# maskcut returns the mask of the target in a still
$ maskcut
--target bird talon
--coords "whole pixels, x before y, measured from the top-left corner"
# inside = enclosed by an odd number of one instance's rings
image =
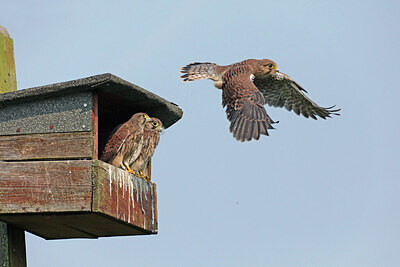
[[[147,182],[148,182],[152,183],[149,176],[145,175],[142,171],[138,171],[135,175],[136,176],[140,178],[141,178]]]
[[[152,184],[154,183],[149,179],[151,178],[145,175],[142,177],[146,182],[150,182]]]
[[[126,166],[126,171],[130,173],[135,175],[136,173],[136,172],[132,170],[129,166],[130,165]]]

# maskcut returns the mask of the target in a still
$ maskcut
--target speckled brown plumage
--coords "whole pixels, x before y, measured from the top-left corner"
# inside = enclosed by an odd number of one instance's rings
[[[265,102],[270,106],[281,107],[285,107],[288,111],[292,110],[299,115],[300,113],[307,118],[310,117],[316,119],[316,115],[324,119],[333,115],[338,115],[339,109],[333,109],[334,106],[326,108],[319,106],[308,98],[302,91],[307,92],[287,75],[278,71],[277,64],[271,60],[267,59],[258,60],[254,59],[249,59],[241,62],[226,66],[220,66],[214,63],[193,63],[181,68],[183,82],[201,79],[212,79],[216,88],[222,89],[222,104],[226,109],[227,117],[231,124],[230,129],[236,139],[240,141],[249,141],[253,139],[259,140],[260,135],[268,135],[268,129],[273,129],[271,124],[275,123],[268,115],[264,107]]]
[[[150,120],[149,116],[144,113],[136,113],[125,123],[121,125],[108,141],[105,147],[104,147],[102,155],[100,159],[103,161],[107,162],[116,167],[120,167],[129,171],[132,172],[129,166],[131,165],[134,160],[138,157],[142,148],[143,142],[143,135],[145,123]]]
[[[156,148],[159,142],[160,137],[160,133],[163,129],[163,125],[161,121],[157,118],[152,117],[150,121],[146,122],[144,129],[143,140],[143,145],[140,154],[136,160],[130,165],[131,169],[139,172],[139,175],[142,175],[155,151]],[[144,177],[147,178],[149,177]]]

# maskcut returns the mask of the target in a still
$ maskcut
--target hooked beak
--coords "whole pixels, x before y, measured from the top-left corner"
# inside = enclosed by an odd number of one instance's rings
[[[157,126],[159,127],[156,128],[159,133],[160,131],[160,133],[164,131],[164,127]]]
[[[270,70],[270,74],[274,74],[279,72],[280,71],[276,68],[277,69],[274,68]]]

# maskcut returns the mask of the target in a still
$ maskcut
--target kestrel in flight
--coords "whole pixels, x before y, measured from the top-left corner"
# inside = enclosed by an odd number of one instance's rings
[[[150,179],[143,173],[150,161],[151,157],[152,157],[159,142],[160,137],[160,133],[163,129],[163,125],[161,121],[157,118],[152,117],[150,121],[146,122],[144,128],[143,141],[143,145],[140,154],[130,167],[139,173],[138,175],[146,180]]]
[[[107,162],[116,167],[120,167],[125,170],[131,173],[136,174],[130,167],[130,166],[138,157],[142,149],[143,143],[143,136],[145,124],[146,122],[151,121],[150,117],[144,113],[136,113],[126,122],[120,126],[117,130],[108,141],[104,148],[102,155],[100,160]]]
[[[222,104],[226,109],[227,117],[230,122],[230,131],[238,141],[249,141],[253,139],[258,140],[261,134],[269,136],[268,129],[274,129],[271,124],[276,123],[268,115],[264,107],[266,102],[269,106],[280,107],[284,107],[289,111],[293,110],[298,115],[302,114],[306,118],[310,117],[314,119],[318,116],[325,119],[331,115],[339,115],[340,109],[333,109],[335,106],[325,108],[319,106],[306,96],[307,91],[298,84],[287,75],[279,71],[277,65],[274,61],[267,59],[258,60],[254,59],[249,59],[241,62],[225,66],[220,66],[214,63],[191,63],[181,68],[182,78],[184,82],[192,81],[202,79],[210,79],[214,81],[214,86],[222,90]]]

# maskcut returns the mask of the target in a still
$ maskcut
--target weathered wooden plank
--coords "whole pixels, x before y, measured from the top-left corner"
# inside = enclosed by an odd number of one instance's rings
[[[88,160],[80,160],[78,161],[40,161],[18,162],[0,162],[0,214],[9,213],[21,213],[36,212],[91,211],[92,182],[92,161]]]
[[[92,95],[92,134],[94,139],[93,142],[93,159],[98,159],[99,157],[98,152],[99,148],[98,135],[99,137],[98,128],[99,123],[98,116],[98,96],[97,92],[93,92]]]
[[[150,233],[157,233],[157,206],[156,185],[145,181],[142,179],[134,176],[121,169],[100,161],[94,161],[93,168],[93,173],[96,178],[93,182],[93,211],[102,213],[113,217],[146,230]]]
[[[153,234],[157,233],[157,201],[155,184],[149,183],[126,172],[98,160],[73,160],[71,161],[34,161],[0,162],[0,220],[13,224],[20,228],[28,231],[47,239],[82,238],[94,238],[106,236],[131,235]]]
[[[79,213],[74,214],[64,213],[39,213],[35,214],[24,214],[4,215],[0,215],[0,219],[7,222],[7,223],[16,225],[34,234],[47,239],[81,238],[98,238],[94,235],[81,230],[75,227],[71,227],[68,223],[68,221],[75,220],[78,224],[83,221],[86,215]]]
[[[79,212],[75,213],[49,213],[45,214],[39,213],[35,214],[15,215],[0,215],[0,219],[9,223],[22,227],[27,231],[46,239],[58,239],[81,238],[94,238],[110,236],[143,235],[149,233],[133,226],[130,224],[123,223],[109,216],[97,213],[84,213]]]
[[[0,136],[0,160],[6,161],[15,160],[47,159],[92,159],[93,155],[94,138],[92,132],[77,132],[73,133],[64,133],[42,134],[36,134],[12,136]]]

